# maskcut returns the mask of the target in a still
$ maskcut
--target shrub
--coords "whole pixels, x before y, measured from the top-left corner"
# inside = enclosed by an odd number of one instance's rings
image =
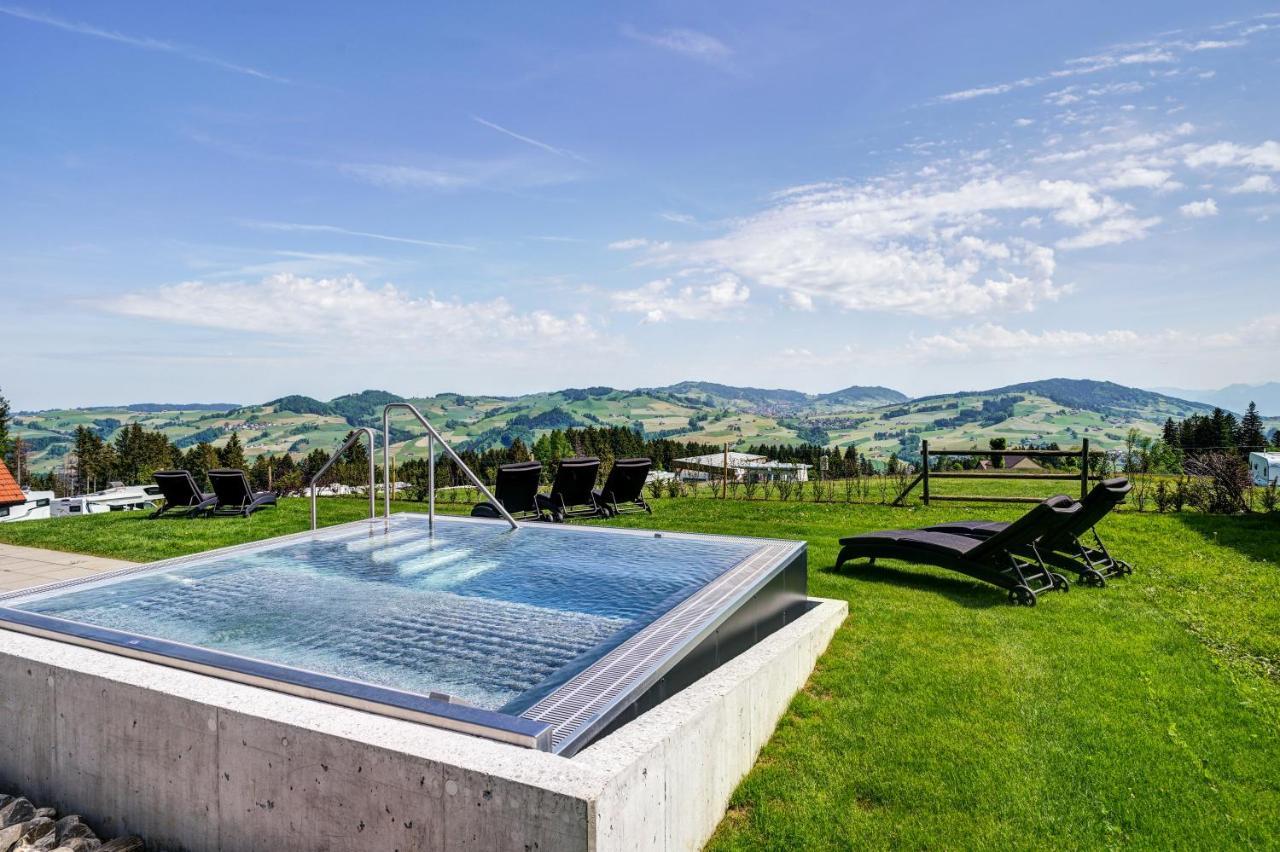
[[[1189,498],[1191,504],[1203,512],[1224,514],[1248,511],[1248,496],[1253,483],[1247,464],[1237,455],[1225,453],[1206,453],[1189,460],[1186,465],[1188,472],[1196,477]]]
[[[781,480],[776,483],[776,489],[780,500],[785,502],[789,500],[795,491],[796,482],[788,480]]]
[[[746,500],[753,500],[758,489],[758,482],[753,479],[748,479],[743,485],[744,496]]]

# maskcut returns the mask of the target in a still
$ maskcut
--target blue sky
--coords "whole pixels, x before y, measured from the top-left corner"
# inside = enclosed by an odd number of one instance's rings
[[[374,11],[340,3],[0,3],[0,277],[6,344],[0,386],[18,408],[155,400],[253,402],[293,392],[325,397],[373,386],[415,395],[443,391],[511,393],[580,385],[643,386],[691,378],[818,391],[881,383],[916,394],[1064,375],[1150,386],[1210,387],[1275,379],[1280,340],[1280,6],[1245,2],[1220,10],[1201,3],[890,4],[858,9],[845,4],[379,4]]]

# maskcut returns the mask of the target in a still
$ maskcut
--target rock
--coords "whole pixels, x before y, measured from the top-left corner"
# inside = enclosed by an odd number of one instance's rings
[[[68,839],[77,838],[91,838],[96,839],[96,835],[90,827],[85,824],[78,815],[68,815],[59,820],[55,824],[56,837],[60,844],[64,844]]]
[[[54,822],[46,817],[36,817],[26,823],[26,828],[20,837],[19,841],[13,848],[13,852],[46,852],[58,846],[54,826]]]
[[[57,820],[57,813],[56,809],[49,807],[36,808],[35,813],[37,817],[43,817],[52,820]]]
[[[0,808],[0,828],[5,828],[15,824],[29,821],[35,817],[35,809],[26,798],[17,798]]]
[[[117,838],[103,844],[97,848],[97,852],[145,852],[145,844],[143,840],[135,836]]]
[[[101,846],[101,842],[95,837],[74,837],[64,841],[62,845],[58,846],[53,852],[96,852]]]
[[[26,830],[28,826],[28,822],[22,822],[4,828],[0,828],[0,852],[10,852],[17,844],[22,835]]]
[[[14,798],[13,796],[6,794],[0,793],[0,808],[2,808],[9,804]]]

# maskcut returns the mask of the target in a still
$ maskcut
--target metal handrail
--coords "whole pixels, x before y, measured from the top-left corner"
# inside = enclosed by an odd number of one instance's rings
[[[375,431],[369,427],[361,427],[355,430],[312,478],[309,484],[311,503],[311,530],[317,529],[317,498],[316,487],[319,480],[328,470],[362,435],[367,437],[369,445],[368,460],[369,483],[368,488],[370,519],[376,519],[375,474],[374,456],[376,437]]]
[[[435,442],[439,441],[442,448],[454,462],[471,480],[489,502],[510,525],[513,530],[519,529],[519,524],[490,491],[480,478],[466,465],[448,443],[415,406],[406,402],[395,402],[385,406],[383,412],[384,452],[384,518],[390,518],[390,493],[393,486],[390,479],[391,465],[389,418],[392,409],[404,409],[410,412],[428,432],[428,479],[429,501],[428,509],[429,531],[434,532],[435,496]]]

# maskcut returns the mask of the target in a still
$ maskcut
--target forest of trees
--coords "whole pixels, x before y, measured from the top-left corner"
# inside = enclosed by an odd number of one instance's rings
[[[1263,422],[1255,404],[1251,401],[1245,413],[1239,420],[1231,413],[1216,407],[1210,415],[1197,414],[1179,422],[1169,418],[1164,425],[1161,438],[1165,444],[1188,455],[1195,455],[1211,451],[1226,451],[1235,450],[1243,453],[1267,450],[1269,444],[1280,449],[1280,429],[1274,430],[1269,437],[1263,432]]]

